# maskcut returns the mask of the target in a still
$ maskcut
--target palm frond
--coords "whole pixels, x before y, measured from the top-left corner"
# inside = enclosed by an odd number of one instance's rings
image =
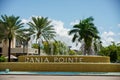
[[[71,35],[79,32],[79,29],[73,29],[69,31],[68,34]]]
[[[11,39],[17,34],[19,33],[16,33],[21,31],[19,31],[23,26],[22,27],[23,23],[21,23],[21,19],[20,21],[18,16],[16,17],[12,15],[13,16],[1,15],[1,17],[0,22],[3,23],[4,23],[4,28],[3,26],[4,31],[3,29],[4,33],[5,37],[6,35],[6,40],[7,38],[11,38]],[[1,28],[1,30],[2,30],[2,29]]]
[[[42,35],[43,39],[44,37],[46,41],[47,40],[54,37],[56,35],[53,35],[57,32],[54,31],[53,25],[50,25],[51,21],[50,20],[49,22],[47,17],[43,18],[45,17],[32,17],[32,21],[27,24],[30,26],[30,29],[32,32],[36,33],[36,36],[38,40]],[[32,30],[33,30],[34,31],[32,31]]]

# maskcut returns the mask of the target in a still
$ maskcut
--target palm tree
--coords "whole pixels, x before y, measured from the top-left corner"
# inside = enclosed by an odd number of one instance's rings
[[[95,39],[100,38],[98,35],[99,32],[98,31],[93,22],[94,19],[91,17],[87,18],[82,20],[80,20],[79,24],[74,25],[72,30],[69,31],[69,35],[74,35],[72,39],[73,42],[77,41],[78,42],[83,42],[84,46],[83,45],[84,49],[84,53],[83,51],[84,55],[89,54],[89,55],[93,53],[92,52],[91,50],[93,49],[91,49],[93,38],[97,38]]]
[[[2,33],[5,33],[1,35],[4,35],[3,40],[8,41],[9,42],[8,51],[8,62],[10,62],[10,58],[11,46],[11,42],[13,39],[15,37],[20,35],[21,32],[22,34],[23,26],[22,27],[23,23],[21,23],[21,19],[20,21],[18,15],[16,18],[14,15],[10,16],[5,15],[1,15],[0,23],[1,23],[4,25],[0,27],[0,33],[4,32]]]
[[[47,17],[43,18],[45,17],[32,17],[32,21],[27,24],[30,26],[30,31],[32,31],[34,35],[35,37],[36,35],[36,41],[41,40],[40,42],[43,42],[43,40],[49,41],[50,39],[54,39],[55,35],[55,31],[54,30],[53,25],[50,25],[51,21],[49,21]],[[40,44],[38,41],[39,46],[38,50],[38,54],[40,54]]]

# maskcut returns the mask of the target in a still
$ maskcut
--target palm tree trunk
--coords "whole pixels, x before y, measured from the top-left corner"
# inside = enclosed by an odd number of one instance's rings
[[[40,56],[40,44],[38,47],[38,53]]]
[[[51,46],[49,42],[48,41],[48,46],[49,50],[48,52],[51,56]]]
[[[11,48],[11,39],[9,37],[9,41],[8,52],[8,62],[10,62],[10,58]]]

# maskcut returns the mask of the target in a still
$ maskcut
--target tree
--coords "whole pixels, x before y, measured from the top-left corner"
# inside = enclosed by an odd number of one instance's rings
[[[55,35],[55,32],[53,26],[54,25],[50,25],[51,21],[49,21],[47,17],[43,18],[45,17],[32,17],[32,21],[27,24],[30,26],[30,32],[31,30],[36,38],[36,42],[37,41],[39,45],[38,52],[40,55],[40,43],[44,41],[43,40],[49,41],[50,39],[54,39]]]
[[[54,41],[53,43],[52,41],[49,47],[49,43],[47,42],[43,42],[44,48],[45,49],[43,49],[46,54],[51,55],[64,55],[68,54],[68,47],[65,45],[66,44],[60,41]],[[53,47],[50,47],[51,45]]]
[[[54,49],[53,50],[53,54],[62,55],[67,55],[69,50],[68,46],[63,42],[59,41],[55,41],[53,44]]]
[[[80,20],[79,24],[74,25],[72,30],[69,31],[69,35],[74,35],[72,39],[72,42],[78,41],[76,42],[82,42],[83,40],[83,46],[84,44],[83,48],[84,50],[83,51],[84,55],[88,54],[91,55],[92,53],[92,48],[91,48],[93,40],[95,37],[96,39],[101,37],[98,36],[98,32],[99,33],[96,27],[93,22],[94,19],[91,17],[87,18],[82,20]]]
[[[38,47],[38,44],[34,43],[33,45],[32,43],[32,48],[38,49],[39,45]]]
[[[77,53],[73,50],[69,50],[69,55],[76,55]]]
[[[99,55],[105,56],[109,56],[110,57],[110,61],[113,62],[118,62],[116,61],[120,62],[120,46],[115,44],[115,42],[112,42],[112,44],[106,47],[101,47],[103,48],[99,51]]]
[[[8,62],[10,62],[10,58],[11,46],[11,42],[13,38],[20,35],[23,31],[23,25],[22,27],[23,23],[21,23],[21,19],[20,21],[18,15],[16,18],[14,15],[10,16],[5,15],[1,15],[0,24],[1,22],[3,26],[0,27],[0,33],[4,32],[3,33],[2,35],[5,37],[1,38],[5,41],[8,41],[9,42],[8,51]]]

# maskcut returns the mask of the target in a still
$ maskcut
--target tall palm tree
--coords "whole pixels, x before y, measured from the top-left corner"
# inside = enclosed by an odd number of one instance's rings
[[[91,54],[91,49],[93,38],[100,38],[98,35],[99,32],[98,31],[93,22],[94,19],[91,17],[90,17],[82,20],[80,20],[79,24],[74,25],[72,30],[69,31],[69,35],[74,35],[72,41],[75,42],[75,41],[79,42],[83,41],[84,43],[84,53],[83,51],[84,55],[88,54],[91,55],[92,53]]]
[[[8,41],[9,42],[8,51],[8,62],[10,62],[10,58],[11,46],[11,42],[13,39],[15,37],[20,35],[21,32],[22,34],[23,26],[22,27],[23,23],[21,23],[21,19],[20,21],[18,15],[16,18],[14,15],[10,16],[5,15],[1,15],[0,23],[1,23],[4,25],[0,27],[0,33],[4,32],[3,36],[4,34],[3,40]]]
[[[32,21],[27,24],[30,26],[30,31],[32,31],[34,35],[35,37],[36,35],[36,41],[40,40],[41,38],[42,42],[44,40],[49,41],[49,40],[54,38],[55,36],[55,32],[53,26],[54,25],[50,25],[51,21],[49,21],[47,17],[43,18],[45,17],[32,17]],[[39,55],[40,53],[40,43],[37,44],[39,44],[38,53]]]

